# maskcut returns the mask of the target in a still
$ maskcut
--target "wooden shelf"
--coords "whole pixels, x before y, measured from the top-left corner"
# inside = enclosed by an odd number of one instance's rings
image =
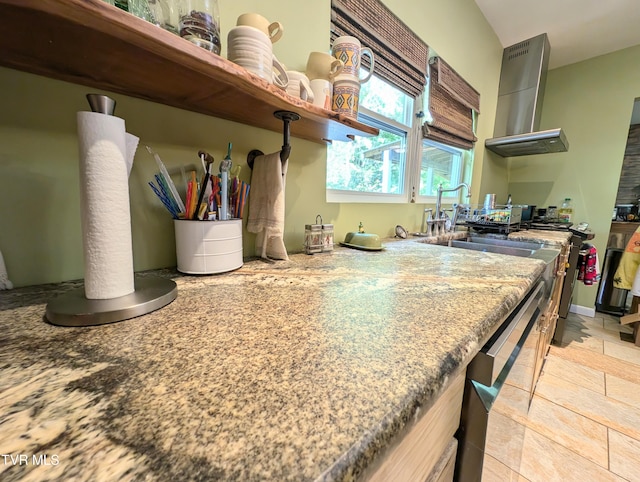
[[[301,115],[301,120],[291,123],[291,136],[322,143],[327,140],[350,140],[354,135],[370,136],[379,134],[377,129],[295,98],[234,63],[194,45],[175,35],[100,0],[0,0],[0,65],[57,79],[106,90],[282,133],[282,122],[272,115],[277,110],[291,111]]]

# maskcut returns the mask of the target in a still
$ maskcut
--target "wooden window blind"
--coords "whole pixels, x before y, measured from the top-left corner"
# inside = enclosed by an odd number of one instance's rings
[[[378,0],[331,0],[331,44],[337,37],[348,35],[358,38],[363,46],[369,47],[374,54],[374,73],[414,97],[423,93],[426,82],[426,76],[428,57],[428,46],[396,16]],[[361,60],[367,69],[369,61],[366,56]]]
[[[473,112],[479,112],[480,94],[461,77],[444,61],[439,57],[435,57],[429,60],[430,71],[429,92],[429,110],[433,119],[432,123],[423,123],[423,134],[424,138],[440,142],[452,146],[464,149],[471,149],[477,139],[473,131]]]

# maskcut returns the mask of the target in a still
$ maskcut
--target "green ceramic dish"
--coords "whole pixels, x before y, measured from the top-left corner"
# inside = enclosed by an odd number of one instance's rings
[[[350,232],[346,234],[345,239],[342,245],[359,249],[370,250],[383,250],[379,235],[370,233],[362,233]]]

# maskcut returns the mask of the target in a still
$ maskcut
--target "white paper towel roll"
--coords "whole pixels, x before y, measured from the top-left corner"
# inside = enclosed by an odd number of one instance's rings
[[[127,152],[125,160],[126,165],[127,169],[127,177],[129,177],[131,172],[132,167],[136,150],[139,142],[139,138],[129,133],[125,133],[126,148],[126,152]]]
[[[127,157],[127,140],[124,120],[116,117],[94,112],[77,112],[80,164],[80,192],[84,255],[85,295],[87,299],[111,299],[135,292],[130,215],[127,159],[133,160],[133,152]]]

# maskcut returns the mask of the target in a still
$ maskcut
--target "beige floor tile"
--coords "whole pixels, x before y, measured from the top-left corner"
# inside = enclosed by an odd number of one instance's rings
[[[624,325],[620,323],[620,318],[618,317],[609,316],[604,318],[604,329],[614,331],[625,333],[633,333],[633,328],[629,325]]]
[[[543,374],[547,374],[561,378],[577,384],[586,388],[589,388],[601,394],[605,394],[605,376],[603,371],[597,370],[572,361],[555,356],[548,356],[543,368]]]
[[[572,316],[568,316],[566,321],[566,325],[577,326],[579,327],[584,325],[585,326],[595,328],[604,328],[604,320],[602,316],[597,316],[593,318],[581,315],[577,315],[573,314]]]
[[[594,462],[604,468],[608,468],[608,455],[607,430],[605,426],[540,397],[534,397],[528,416],[527,428],[532,430]]]
[[[588,333],[584,333],[570,325],[566,325],[562,341],[562,346],[577,347],[599,353],[603,353],[603,340],[594,336],[592,336]]]
[[[625,480],[594,463],[580,456],[574,452],[552,441],[532,430],[527,430],[524,443],[524,455],[521,466],[520,474],[533,482],[597,482],[614,481],[621,482]]]
[[[515,472],[519,472],[522,456],[523,444],[526,428],[513,419],[503,415],[496,410],[492,410],[489,417],[485,452]]]
[[[607,397],[623,402],[640,409],[640,385],[635,384],[623,379],[607,374],[605,380]]]
[[[604,354],[632,363],[636,365],[640,365],[640,348],[629,342],[625,342],[624,344],[616,343],[611,343],[605,340],[604,343]]]
[[[600,394],[562,379],[551,376],[543,376],[538,384],[536,395],[553,402],[592,420],[634,438],[640,440],[640,410],[627,404]]]
[[[538,396],[534,397],[528,409],[528,392],[509,385],[504,385],[497,400],[493,407],[494,411],[518,424],[541,434],[553,441],[570,449],[605,468],[608,466],[607,428],[604,426],[563,407]],[[513,461],[499,456],[495,457],[516,471],[518,467]],[[507,423],[503,422],[504,426],[499,429],[509,434]],[[512,449],[508,452],[517,455],[516,451]],[[517,425],[513,432],[519,431]],[[509,443],[502,440],[499,443]],[[505,435],[496,437],[501,439]]]
[[[505,383],[516,387],[522,389],[528,390],[532,383],[534,368],[532,359],[532,364],[516,364],[513,366]]]
[[[549,358],[556,357],[572,361],[583,366],[607,373],[640,385],[640,372],[637,365],[624,360],[626,353],[625,347],[617,344],[609,344],[609,350],[618,353],[620,357],[616,357],[603,354],[597,354],[590,350],[568,346],[564,347],[558,347],[551,345],[549,353]]]
[[[486,454],[483,465],[482,482],[524,482],[528,480],[521,476],[519,474],[489,455]]]
[[[505,386],[494,407],[496,427],[519,434],[525,428],[522,462],[518,466],[517,455],[520,451],[514,437],[503,434],[493,435],[497,442],[492,450],[499,451],[501,444],[503,453],[496,455],[503,460],[487,457],[483,474],[484,480],[495,481],[593,482],[614,480],[640,481],[640,348],[620,339],[620,333],[630,333],[632,328],[619,324],[619,317],[601,313],[592,318],[570,313],[562,346],[551,345],[536,392],[527,415],[528,393],[521,389],[526,378],[524,372],[515,377]]]
[[[504,384],[492,408],[506,416],[523,424],[526,424],[526,419],[530,404],[529,403],[529,392],[512,385]]]
[[[610,470],[614,473],[626,478],[631,481],[640,479],[640,441],[633,439],[611,429],[609,433],[610,453]]]
[[[590,323],[597,324],[601,327],[605,326],[604,325],[604,318],[610,316],[610,315],[598,312],[596,312],[594,317],[589,316],[585,315],[581,315],[576,313],[569,313],[566,320],[574,320],[585,321]]]
[[[579,333],[584,337],[589,336],[592,342],[595,340],[607,340],[611,342],[622,343],[629,343],[621,340],[619,330],[613,331],[604,327],[603,320],[596,321],[568,319],[565,326],[565,330],[570,330]]]

